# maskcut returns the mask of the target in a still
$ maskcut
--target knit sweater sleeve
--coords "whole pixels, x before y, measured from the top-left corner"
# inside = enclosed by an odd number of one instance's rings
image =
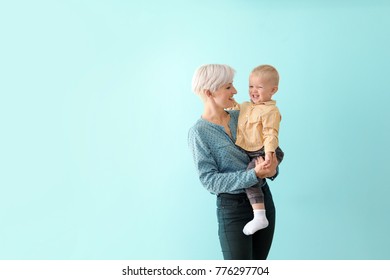
[[[234,170],[234,169],[221,171],[221,167],[206,140],[195,130],[193,129],[189,131],[188,142],[199,177],[202,184],[208,191],[214,194],[225,193],[234,193],[241,192],[245,189],[258,183],[260,181],[256,176],[254,169],[248,170],[244,168],[240,170]],[[227,165],[233,166],[238,163],[234,162],[232,157],[226,157]],[[229,152],[229,146],[224,148]]]

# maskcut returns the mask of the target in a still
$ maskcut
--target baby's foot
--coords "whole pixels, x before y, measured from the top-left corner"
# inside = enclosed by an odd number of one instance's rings
[[[266,228],[269,224],[265,214],[265,210],[263,209],[258,209],[254,210],[254,216],[253,220],[252,220],[246,224],[243,230],[244,234],[248,235],[252,235],[253,234],[257,231],[261,229]]]

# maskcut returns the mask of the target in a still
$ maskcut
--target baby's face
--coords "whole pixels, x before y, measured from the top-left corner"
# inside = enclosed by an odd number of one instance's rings
[[[249,94],[250,98],[253,103],[258,104],[262,102],[266,102],[271,100],[273,95],[277,91],[278,87],[274,85],[267,79],[261,76],[254,75],[252,74],[249,78]]]

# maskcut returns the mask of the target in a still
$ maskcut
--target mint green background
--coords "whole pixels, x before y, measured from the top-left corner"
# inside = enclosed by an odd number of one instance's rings
[[[227,63],[236,69],[237,101],[247,100],[247,80],[250,70],[258,64],[271,63],[279,69],[281,77],[280,89],[275,97],[283,114],[280,141],[286,155],[278,179],[271,184],[277,209],[277,229],[269,259],[390,259],[390,234],[389,125],[390,5],[388,1],[232,1],[119,1],[0,1],[0,93],[0,169],[0,259],[221,259],[215,211],[215,198],[200,185],[187,144],[187,131],[201,114],[202,102],[191,92],[190,83],[195,68],[204,63]]]

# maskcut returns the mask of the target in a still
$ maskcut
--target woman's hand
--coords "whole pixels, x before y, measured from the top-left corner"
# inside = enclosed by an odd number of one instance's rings
[[[278,164],[278,163],[275,152],[274,154],[273,152],[270,163],[266,168],[266,165],[264,164],[264,160],[262,157],[258,157],[255,162],[255,172],[257,177],[261,178],[265,178],[274,176],[276,173],[276,168]]]

